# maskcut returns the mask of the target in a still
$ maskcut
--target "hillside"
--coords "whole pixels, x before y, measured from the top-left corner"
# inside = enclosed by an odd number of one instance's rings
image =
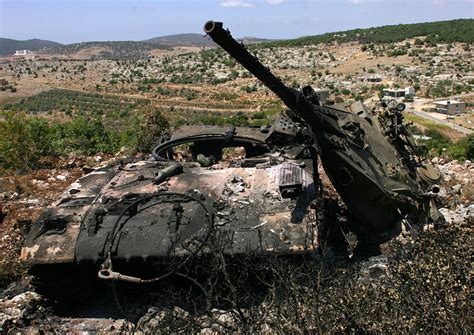
[[[185,34],[179,34],[163,36],[155,37],[142,42],[157,43],[170,46],[187,46],[210,47],[217,45],[208,37],[202,34],[192,33]],[[243,37],[236,40],[249,44],[254,43],[266,42],[270,42],[272,40],[254,37]]]
[[[215,46],[215,44],[210,38],[206,37],[202,34],[192,33],[188,33],[184,34],[178,34],[162,36],[156,37],[142,41],[149,43],[156,43],[164,45],[173,46]]]
[[[56,42],[45,40],[36,39],[24,40],[25,41],[5,38],[0,38],[0,56],[5,56],[14,54],[16,50],[21,50],[25,49],[29,50],[36,51],[46,48],[52,48],[61,46],[61,44]]]
[[[265,44],[264,46],[298,46],[303,45],[334,42],[332,41],[345,42],[358,41],[362,43],[390,43],[402,41],[406,39],[417,37],[426,37],[426,42],[431,43],[444,43],[457,42],[474,43],[474,19],[458,19],[456,20],[431,22],[411,24],[390,25],[363,29],[355,29],[346,31],[326,33],[321,35],[307,36],[295,39],[278,41]]]
[[[83,54],[84,58],[93,59],[136,59],[149,57],[148,56],[149,51],[157,49],[162,49],[166,50],[171,48],[170,47],[162,44],[131,41],[96,41],[92,42],[86,42],[64,45],[54,48],[46,50],[46,52],[54,54],[63,55]]]

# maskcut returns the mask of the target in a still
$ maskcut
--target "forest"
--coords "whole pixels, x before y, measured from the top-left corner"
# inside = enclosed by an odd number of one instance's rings
[[[399,42],[411,38],[425,36],[425,43],[448,43],[455,42],[474,43],[474,19],[458,19],[456,20],[442,21],[411,24],[390,25],[363,29],[356,29],[340,32],[335,32],[312,36],[308,36],[290,40],[284,40],[261,44],[261,46],[267,47],[280,46],[297,46],[324,43],[328,43],[336,41],[340,43],[356,41],[367,44],[370,43],[390,43]]]

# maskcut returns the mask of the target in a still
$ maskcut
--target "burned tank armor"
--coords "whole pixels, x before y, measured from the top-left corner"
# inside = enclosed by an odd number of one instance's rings
[[[360,102],[336,105],[324,105],[319,99],[318,95],[309,85],[299,90],[289,88],[246,50],[244,46],[232,38],[229,31],[224,29],[222,22],[208,21],[204,26],[204,30],[212,39],[281,99],[286,106],[305,121],[312,131],[326,173],[344,201],[365,229],[381,234],[391,230],[405,218],[412,216],[423,216],[429,221],[432,204],[430,191],[432,184],[440,178],[426,178],[426,173],[420,174],[419,171],[435,171],[431,163],[423,162],[417,155],[415,142],[402,123],[403,117],[401,113],[404,108],[403,104],[392,106],[380,105],[370,111]]]
[[[112,267],[112,263],[133,264],[171,262],[175,267],[167,273],[174,273],[191,259],[217,253],[234,256],[245,254],[275,254],[279,255],[312,253],[319,248],[321,228],[335,222],[326,222],[318,166],[320,161],[333,185],[356,219],[355,230],[359,237],[375,235],[378,240],[389,239],[399,228],[400,222],[417,220],[422,223],[440,218],[433,200],[440,177],[439,171],[418,156],[421,151],[403,123],[403,105],[387,105],[382,101],[370,109],[360,102],[324,106],[320,94],[308,86],[295,90],[286,86],[253,56],[224,29],[222,23],[210,21],[203,28],[210,37],[279,97],[289,109],[280,115],[271,125],[262,127],[208,126],[183,126],[174,130],[170,137],[155,147],[148,158],[131,158],[94,171],[80,178],[65,191],[60,198],[46,209],[27,234],[21,253],[21,259],[31,263],[51,277],[51,270],[60,265],[72,266],[77,269],[92,268],[100,278],[143,283],[156,281],[167,274],[148,280],[122,274]]]
[[[307,126],[298,119],[284,113],[270,126],[261,128],[201,126],[183,126],[175,130],[169,139],[156,147],[149,159],[132,160],[97,170],[83,177],[69,187],[59,200],[46,209],[40,219],[32,227],[22,249],[22,258],[35,264],[74,263],[102,263],[111,257],[116,261],[132,262],[177,258],[186,259],[192,256],[207,254],[218,248],[226,254],[258,253],[277,252],[281,254],[309,252],[317,246],[316,214],[312,203],[316,200],[317,154]],[[223,152],[230,147],[243,149],[242,155],[223,159]],[[189,157],[183,159],[181,150],[183,145],[190,149]],[[205,165],[200,156],[209,160]]]

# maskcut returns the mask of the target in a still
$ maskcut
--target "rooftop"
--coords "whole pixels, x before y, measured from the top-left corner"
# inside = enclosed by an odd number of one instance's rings
[[[453,104],[457,104],[461,103],[460,101],[456,100],[439,100],[441,101],[437,101],[433,102],[436,104],[443,105]]]
[[[402,88],[398,88],[400,89],[383,89],[384,92],[402,92],[406,91]]]

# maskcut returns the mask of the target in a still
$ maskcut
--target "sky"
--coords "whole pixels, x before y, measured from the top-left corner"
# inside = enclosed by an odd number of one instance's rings
[[[73,43],[87,41],[126,40],[142,40],[158,36],[181,33],[202,33],[202,27],[207,20],[222,21],[235,37],[249,36],[276,39],[297,37],[351,29],[403,23],[413,23],[464,18],[474,18],[474,0],[270,0],[77,0],[0,0],[0,37],[10,38],[23,40],[33,38],[47,39],[62,43]]]

